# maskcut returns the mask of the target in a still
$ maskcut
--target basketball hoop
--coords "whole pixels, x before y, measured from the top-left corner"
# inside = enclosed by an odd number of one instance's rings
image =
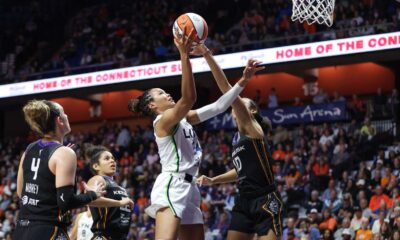
[[[293,2],[292,13],[292,17],[291,17],[293,21],[298,21],[302,22],[306,21],[310,25],[316,22],[319,24],[325,24],[329,27],[331,27],[333,23],[333,16],[334,10],[335,0],[292,0]]]

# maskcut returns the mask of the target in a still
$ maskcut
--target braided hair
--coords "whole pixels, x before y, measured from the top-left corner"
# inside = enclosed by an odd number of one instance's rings
[[[142,113],[147,116],[154,116],[155,114],[153,110],[149,107],[149,103],[153,101],[154,100],[153,97],[150,92],[152,90],[150,89],[148,90],[147,90],[140,96],[136,98],[130,100],[128,104],[128,108],[130,112],[135,113]]]

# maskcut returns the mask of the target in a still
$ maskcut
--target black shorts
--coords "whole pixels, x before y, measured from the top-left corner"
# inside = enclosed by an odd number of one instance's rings
[[[18,240],[30,240],[34,239],[53,240],[70,240],[66,227],[60,227],[52,225],[47,223],[41,222],[37,222],[21,221],[17,221],[17,226],[15,231],[13,235],[13,239]]]
[[[100,234],[94,234],[92,238],[90,239],[93,240],[108,240],[110,239]]]
[[[251,234],[257,233],[258,236],[263,236],[268,234],[269,230],[273,230],[273,231],[277,237],[282,236],[282,225],[283,203],[280,194],[274,191],[259,197],[246,197],[239,195],[235,200],[235,204],[232,210],[232,217],[229,229],[235,231]]]

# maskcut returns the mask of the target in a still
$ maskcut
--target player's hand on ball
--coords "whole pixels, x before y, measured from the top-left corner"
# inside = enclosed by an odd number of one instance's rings
[[[126,197],[127,198],[122,198],[120,201],[121,206],[124,206],[129,205],[129,206],[132,210],[134,206],[134,203],[131,199]]]
[[[238,84],[243,87],[249,82],[256,72],[257,72],[266,68],[264,66],[260,67],[259,65],[263,62],[252,59],[249,59],[247,64],[243,72],[242,78],[238,81]]]
[[[84,181],[83,183],[84,189],[87,191],[92,191],[96,193],[97,197],[101,197],[105,195],[106,194],[105,185],[105,184],[101,182],[95,181],[94,185],[89,187]]]
[[[200,43],[196,44],[193,48],[193,50],[189,53],[192,55],[197,56],[201,56],[205,55],[208,51],[210,51],[205,45],[204,43]]]
[[[181,55],[190,55],[188,54],[192,51],[193,45],[193,40],[191,39],[193,34],[194,34],[194,30],[193,28],[187,38],[186,36],[185,38],[186,34],[185,32],[186,30],[185,26],[183,29],[183,34],[178,38],[174,38],[174,42],[179,51]]]
[[[210,178],[206,176],[203,175],[198,178],[197,179],[197,184],[199,184],[201,186],[209,186],[213,185],[213,181],[212,178]]]

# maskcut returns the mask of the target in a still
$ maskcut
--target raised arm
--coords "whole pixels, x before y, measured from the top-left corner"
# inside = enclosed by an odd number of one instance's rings
[[[226,77],[226,76],[223,71],[217,63],[214,58],[211,51],[203,44],[198,44],[192,52],[192,54],[197,55],[202,55],[206,60],[209,66],[218,86],[223,94],[230,90],[232,87]]]
[[[208,48],[202,44],[199,44],[192,52],[192,54],[197,55],[203,55],[207,62],[210,68],[218,86],[223,93],[225,93],[231,89],[232,87],[228,81],[223,71],[217,63],[214,58],[210,50],[206,49]],[[239,96],[236,101],[233,102],[232,106],[237,116],[237,120],[241,126],[246,126],[250,127],[253,125],[247,124],[253,120],[251,114]],[[254,60],[250,59],[247,64],[246,68],[244,69],[242,77],[239,81],[249,81],[254,75],[258,71],[264,69],[264,67],[258,67],[261,62]]]
[[[244,88],[247,85],[248,81],[241,79],[237,84],[219,98],[218,100],[199,109],[189,111],[188,116],[187,114],[187,119],[192,125],[200,123],[205,121],[227,110],[237,98]]]
[[[193,30],[186,39],[183,37],[179,39],[174,39],[175,44],[179,51],[181,60],[182,68],[181,93],[181,98],[177,102],[173,108],[166,110],[161,118],[158,122],[156,126],[156,132],[170,133],[173,127],[185,117],[196,101],[197,97],[193,75],[189,58],[189,52],[191,51],[192,45],[191,35],[194,34]],[[182,36],[185,36],[185,26],[184,28]]]

